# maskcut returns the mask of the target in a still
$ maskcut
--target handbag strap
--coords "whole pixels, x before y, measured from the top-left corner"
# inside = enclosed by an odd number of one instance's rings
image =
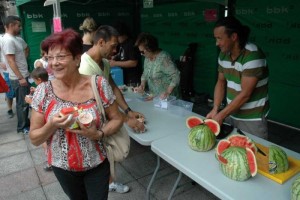
[[[106,121],[106,118],[104,108],[100,97],[99,92],[97,89],[96,83],[97,79],[97,76],[96,75],[92,75],[91,80],[92,89],[97,103],[97,106],[100,112],[103,116],[104,121]]]

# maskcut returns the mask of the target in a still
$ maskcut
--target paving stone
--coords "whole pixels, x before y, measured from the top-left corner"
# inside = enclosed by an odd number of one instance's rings
[[[62,189],[59,183],[57,182],[53,182],[55,183],[52,183],[48,185],[46,185],[43,187],[47,198],[47,200],[69,200],[69,199]]]
[[[0,158],[8,157],[9,156],[22,153],[27,152],[27,145],[25,141],[23,140],[18,140],[13,142],[7,143],[0,145]]]
[[[12,173],[20,171],[33,167],[33,162],[29,153],[30,152],[26,152],[24,153],[23,153],[0,159],[0,177],[11,174]]]
[[[20,193],[22,194],[16,195],[5,197],[5,200],[47,200],[45,196],[44,192],[41,187],[39,187],[35,189],[28,191]]]
[[[35,169],[33,167],[25,170],[19,170],[15,173],[5,176],[0,177],[0,196],[4,197],[9,196],[13,196],[21,194],[25,192],[36,188],[40,186],[40,182],[38,177],[37,176]]]

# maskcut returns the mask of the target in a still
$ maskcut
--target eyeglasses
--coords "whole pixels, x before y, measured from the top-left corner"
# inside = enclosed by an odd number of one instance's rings
[[[50,56],[47,56],[48,62],[50,62],[54,61],[55,57],[56,59],[56,61],[64,61],[66,57],[71,55],[73,54],[67,54],[65,55]]]
[[[141,50],[139,51],[141,55],[144,55],[145,54],[145,50]]]

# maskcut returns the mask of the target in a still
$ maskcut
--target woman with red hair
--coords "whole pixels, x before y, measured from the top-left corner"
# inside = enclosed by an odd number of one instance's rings
[[[102,101],[105,112],[108,120],[103,127],[104,119],[101,113],[99,113],[93,92],[91,86],[91,76],[81,75],[78,70],[82,49],[82,40],[80,35],[70,28],[65,30],[51,35],[43,41],[43,49],[47,54],[49,65],[54,74],[55,79],[41,84],[37,87],[33,97],[31,122],[29,135],[32,143],[37,146],[46,141],[48,150],[48,163],[52,165],[53,171],[64,191],[71,200],[87,199],[91,200],[108,199],[109,174],[110,176],[109,163],[106,157],[106,153],[102,141],[103,137],[116,133],[123,123],[121,114],[118,109],[112,90],[109,84],[103,77],[99,76],[96,78],[97,88]],[[77,110],[83,110],[90,113],[94,119],[89,127],[86,127],[74,118],[73,114],[60,115],[61,110],[67,107]],[[71,125],[76,121],[80,129],[71,129]]]

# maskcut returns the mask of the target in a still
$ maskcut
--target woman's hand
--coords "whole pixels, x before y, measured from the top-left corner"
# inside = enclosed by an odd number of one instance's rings
[[[136,118],[131,118],[127,116],[125,120],[126,124],[132,129],[133,129],[134,132],[138,133],[142,133],[146,131],[146,126],[145,128],[144,120],[140,120],[145,118],[143,117],[145,116],[139,116],[138,118],[134,117]]]
[[[75,121],[75,119],[74,119],[72,114],[67,115],[63,116],[62,116],[57,113],[57,114],[54,115],[49,121],[49,122],[53,127],[58,128],[68,129]]]
[[[145,87],[146,86],[142,83],[141,85],[136,88],[136,91],[139,93],[144,93]]]
[[[89,127],[87,127],[81,123],[80,123],[78,119],[77,121],[78,125],[79,123],[80,129],[76,129],[71,131],[74,133],[76,133],[86,137],[92,140],[99,140],[100,138],[98,131],[96,127],[96,125],[95,120],[92,121]]]
[[[160,94],[160,99],[163,99],[161,100],[166,99],[168,98],[170,93],[166,92],[164,92]]]

